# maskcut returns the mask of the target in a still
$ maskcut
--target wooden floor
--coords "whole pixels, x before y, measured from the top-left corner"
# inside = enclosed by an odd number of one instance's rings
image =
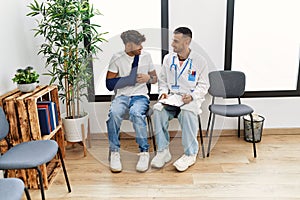
[[[108,148],[107,139],[92,140],[92,147],[89,151],[88,156],[84,158],[82,149],[79,145],[74,148],[67,147],[66,164],[72,188],[72,192],[68,194],[62,171],[56,176],[54,181],[46,192],[46,199],[51,200],[80,199],[84,200],[101,199],[110,199],[119,200],[124,199],[137,200],[160,199],[191,199],[210,200],[215,199],[219,200],[264,199],[272,200],[275,199],[281,200],[300,199],[300,135],[266,135],[257,146],[258,157],[254,160],[251,143],[245,142],[242,138],[238,139],[236,136],[224,137],[219,138],[211,153],[210,157],[204,159],[198,156],[197,163],[185,172],[181,173],[176,171],[171,163],[161,170],[151,169],[145,173],[139,173],[135,171],[135,165],[137,161],[137,147],[134,140],[122,140],[122,148],[121,157],[124,170],[120,173],[111,173],[108,166],[107,156]],[[172,162],[176,160],[182,153],[181,138],[174,138],[171,142],[170,149],[173,156]],[[29,190],[33,199],[41,199],[39,190]]]

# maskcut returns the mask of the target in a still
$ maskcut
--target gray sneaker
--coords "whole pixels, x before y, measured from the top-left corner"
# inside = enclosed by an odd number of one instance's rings
[[[120,158],[120,153],[118,152],[111,152],[110,157],[110,170],[113,172],[121,172],[122,170],[122,166]]]
[[[169,148],[167,148],[162,151],[158,151],[156,155],[152,160],[151,162],[151,166],[155,168],[162,168],[165,164],[166,163],[172,160],[170,159],[172,158],[170,152],[169,153]]]
[[[149,166],[149,152],[142,152],[137,155],[139,155],[139,159],[137,164],[136,166],[136,170],[139,172],[144,172],[148,170]]]

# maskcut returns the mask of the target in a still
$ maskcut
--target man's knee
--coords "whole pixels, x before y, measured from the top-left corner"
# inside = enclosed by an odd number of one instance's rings
[[[178,119],[184,123],[186,121],[194,121],[192,122],[196,123],[198,119],[197,120],[197,116],[193,111],[185,110],[182,109],[178,116]]]
[[[141,117],[145,116],[145,112],[144,114],[143,111],[134,110],[130,110],[129,113],[130,116],[133,117]]]
[[[112,107],[111,107],[109,112],[109,116],[110,118],[113,117],[113,118],[116,117],[122,117],[124,115],[124,111],[123,110]]]
[[[153,110],[153,113],[154,117],[159,117],[160,118],[166,116],[166,112],[168,112],[163,108],[160,110],[155,110],[157,109]]]
[[[180,114],[186,116],[196,116],[196,115],[193,111],[182,109],[181,108]]]

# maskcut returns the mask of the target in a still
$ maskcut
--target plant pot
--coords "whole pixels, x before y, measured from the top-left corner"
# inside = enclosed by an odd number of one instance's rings
[[[84,128],[84,141],[87,137],[88,129],[88,120],[89,116],[88,113],[84,113],[86,114],[82,117],[74,119],[67,119],[63,116],[65,116],[65,114],[62,114],[62,118],[65,135],[66,140],[69,142],[78,142],[83,141],[82,124]]]
[[[17,88],[22,92],[32,92],[34,89],[35,91],[35,89],[37,85],[36,81],[35,83],[23,84],[17,84]]]

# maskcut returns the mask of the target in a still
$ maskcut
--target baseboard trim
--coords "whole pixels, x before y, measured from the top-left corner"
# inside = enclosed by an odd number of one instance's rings
[[[262,137],[264,135],[300,135],[300,128],[265,128],[267,129],[263,129]],[[237,130],[231,129],[228,129],[224,130],[215,130],[213,131],[219,133],[218,136],[223,137],[233,136],[237,135]],[[135,132],[121,132],[120,134],[120,138],[123,139],[135,139]],[[99,139],[108,138],[107,133],[91,133],[91,139]],[[178,131],[169,131],[170,137],[173,138],[181,138],[181,132],[180,130]],[[244,135],[244,133],[242,129],[241,131],[241,137],[245,136]],[[207,135],[206,134],[206,130],[203,130],[203,136]]]

